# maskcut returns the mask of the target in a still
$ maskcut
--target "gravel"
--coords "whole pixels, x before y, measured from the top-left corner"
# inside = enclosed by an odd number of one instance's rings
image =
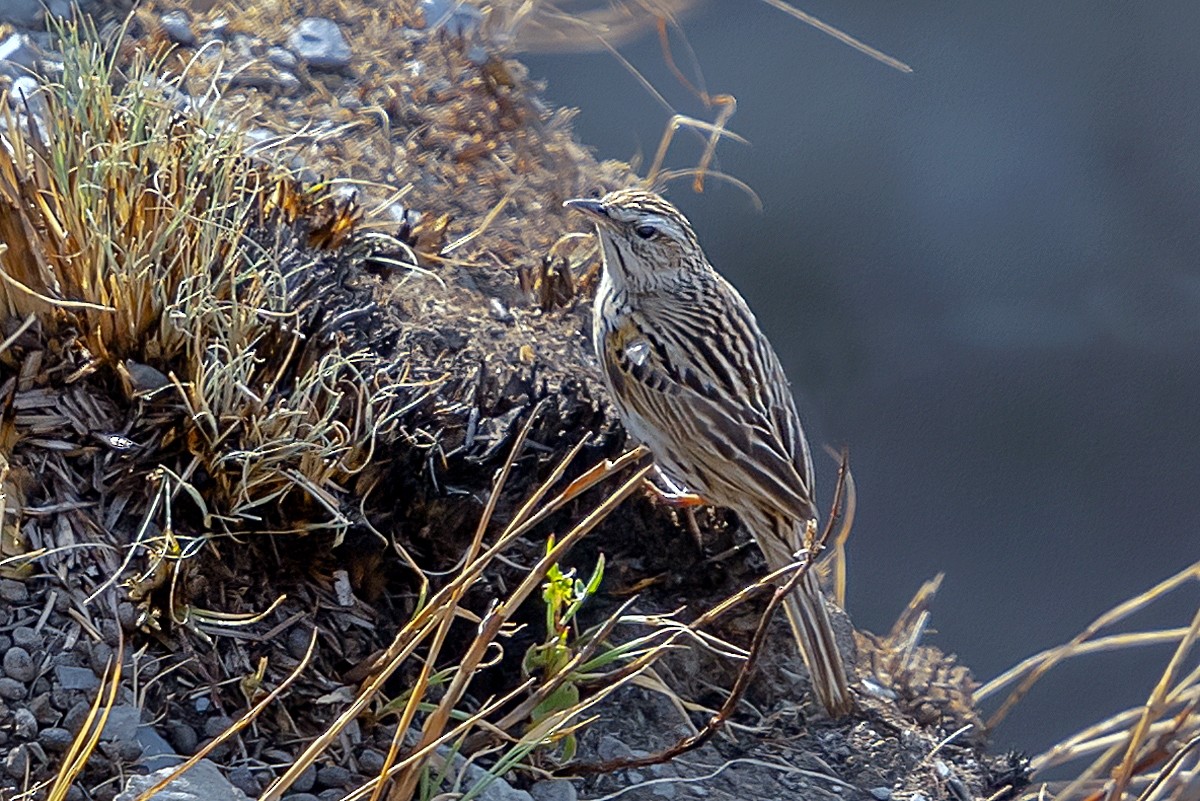
[[[321,70],[339,70],[350,66],[351,51],[346,39],[337,23],[329,19],[317,17],[310,17],[301,20],[289,37],[288,44],[293,53],[311,68]]]
[[[10,678],[23,683],[30,683],[36,676],[36,666],[29,652],[20,646],[13,646],[6,651],[3,657],[2,663],[5,674]]]

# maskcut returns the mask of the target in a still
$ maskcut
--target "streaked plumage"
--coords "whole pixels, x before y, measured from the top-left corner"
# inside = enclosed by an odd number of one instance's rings
[[[620,190],[597,200],[568,200],[568,205],[590,214],[597,225],[605,263],[594,306],[593,338],[609,391],[628,432],[649,447],[660,470],[710,503],[734,510],[756,540],[772,570],[790,563],[802,545],[806,523],[818,516],[813,502],[811,456],[782,366],[743,298],[708,262],[687,219],[659,195],[639,190]],[[817,579],[810,570],[786,604],[788,618],[821,702],[833,716],[847,712],[851,704],[845,671]]]

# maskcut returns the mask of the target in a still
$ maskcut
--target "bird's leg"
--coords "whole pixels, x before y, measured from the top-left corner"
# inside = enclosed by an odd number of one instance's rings
[[[645,479],[645,483],[653,496],[661,502],[684,513],[688,528],[693,537],[700,552],[704,552],[703,538],[695,514],[695,508],[710,505],[703,497],[691,492],[655,466],[654,470],[658,483],[652,478]]]
[[[679,509],[689,509],[710,504],[700,496],[691,492],[662,471],[659,467],[654,466],[655,479],[645,478],[645,484],[655,498],[666,505]]]

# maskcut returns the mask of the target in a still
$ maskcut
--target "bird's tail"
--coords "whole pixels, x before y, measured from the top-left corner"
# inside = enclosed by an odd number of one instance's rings
[[[785,600],[785,610],[801,654],[810,674],[812,687],[819,700],[831,717],[841,717],[851,710],[852,701],[844,665],[816,573],[810,568]]]

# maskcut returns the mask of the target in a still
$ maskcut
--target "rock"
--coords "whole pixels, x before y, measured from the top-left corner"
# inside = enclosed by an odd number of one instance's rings
[[[234,721],[229,717],[224,715],[214,715],[206,720],[204,724],[204,735],[207,737],[216,738],[222,734],[234,725]]]
[[[21,739],[32,740],[37,736],[38,730],[38,723],[33,713],[28,708],[17,708],[13,714],[13,730],[15,735]]]
[[[0,599],[11,604],[25,603],[29,599],[28,590],[24,584],[17,581],[5,579],[0,579]]]
[[[144,724],[138,727],[136,737],[136,744],[141,748],[140,762],[152,771],[177,764],[184,760],[176,752],[169,742],[161,736],[154,726],[148,724]]]
[[[18,626],[12,632],[12,637],[14,644],[30,651],[37,651],[43,644],[43,638],[34,628],[27,626]]]
[[[892,797],[892,790],[887,787],[876,787],[869,790],[872,797],[878,801],[889,801]]]
[[[227,778],[230,783],[250,796],[257,796],[262,788],[262,784],[250,769],[244,766],[239,766],[230,770]]]
[[[101,684],[92,669],[80,667],[61,665],[55,667],[55,676],[58,683],[63,689],[69,690],[86,691],[98,688]]]
[[[113,707],[110,711],[101,734],[101,739],[116,741],[122,743],[135,741],[137,734],[137,730],[140,723],[140,710],[134,706],[117,705]]]
[[[614,736],[606,733],[601,739],[597,747],[597,756],[603,761],[607,762],[617,760],[627,760],[633,758],[633,753],[629,746]]]
[[[177,722],[170,725],[168,731],[168,736],[177,752],[186,756],[190,756],[195,753],[199,741],[199,737],[195,729],[187,724]]]
[[[62,726],[74,734],[79,732],[90,713],[90,705],[88,701],[80,700],[70,707],[65,714]]]
[[[26,691],[24,685],[20,682],[14,679],[8,677],[0,678],[0,700],[18,700],[25,697]]]
[[[28,747],[25,743],[10,749],[4,759],[4,767],[5,771],[11,778],[16,779],[24,780],[29,764]]]
[[[300,21],[289,38],[288,43],[291,50],[301,60],[307,63],[309,67],[322,70],[339,70],[350,66],[351,50],[339,26],[333,20],[317,17],[309,17]]]
[[[70,745],[74,739],[72,734],[67,729],[59,727],[50,727],[41,731],[39,738],[39,742],[48,750],[58,752],[65,751]]]
[[[36,677],[37,669],[28,651],[18,646],[13,646],[6,651],[2,661],[4,672],[8,677],[20,682],[27,684]]]
[[[317,769],[316,780],[316,784],[323,788],[346,788],[351,781],[352,773],[347,769],[338,765],[327,765]]]
[[[534,801],[577,801],[577,791],[570,781],[563,779],[552,779],[535,782],[529,789],[529,793]]]
[[[377,775],[383,768],[385,760],[385,756],[382,752],[372,749],[367,749],[358,755],[359,764],[363,772],[368,776]]]
[[[151,797],[149,801],[248,801],[246,794],[231,784],[221,773],[215,764],[208,760],[202,760],[192,768]],[[174,768],[165,768],[147,775],[131,777],[123,792],[117,795],[114,801],[135,801],[140,795],[169,774]]]
[[[318,795],[318,801],[340,801],[344,794],[343,791],[336,789],[328,789],[321,791]]]
[[[194,47],[198,41],[191,27],[191,19],[185,11],[169,11],[161,16],[160,20],[163,30],[172,42],[188,47]]]
[[[420,4],[429,30],[443,30],[452,36],[460,39],[469,38],[478,32],[483,22],[483,13],[473,5],[456,0],[421,0]]]
[[[307,792],[300,792],[298,793],[293,793],[283,797],[282,801],[319,801],[318,796]]]
[[[292,785],[292,789],[302,793],[306,793],[314,788],[316,780],[317,772],[315,765],[309,764]]]
[[[282,69],[289,70],[293,69],[298,65],[298,60],[295,54],[285,48],[274,46],[268,49],[266,55],[268,62],[277,67]]]
[[[19,27],[33,28],[41,24],[43,7],[41,0],[6,0],[0,6],[0,22],[6,22]]]

